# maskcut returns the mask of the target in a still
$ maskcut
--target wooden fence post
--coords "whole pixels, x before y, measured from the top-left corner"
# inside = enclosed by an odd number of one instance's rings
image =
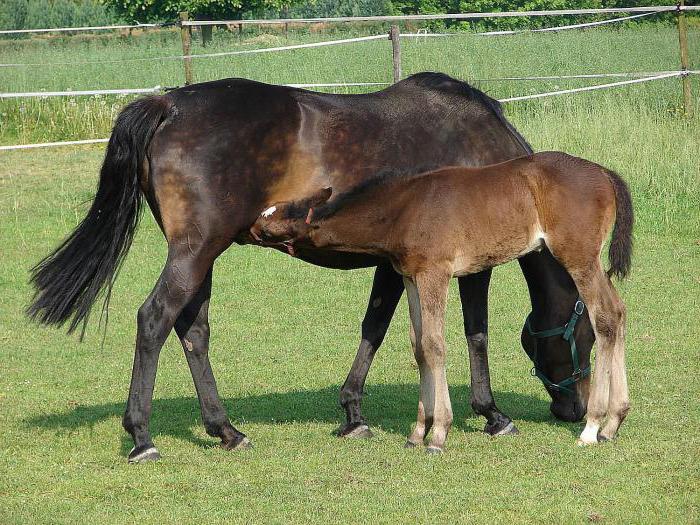
[[[400,33],[398,25],[392,25],[390,30],[389,37],[392,43],[393,72],[393,82],[395,83],[401,81],[401,61],[400,38]]]
[[[189,13],[185,11],[179,13],[181,32],[182,47],[184,58],[183,57],[185,76],[185,85],[191,85],[193,79],[191,58],[188,57],[191,53],[191,26],[182,25],[182,22],[189,20]]]
[[[682,78],[683,95],[684,113],[689,116],[692,115],[692,100],[691,93],[690,78],[687,73],[689,66],[687,35],[687,25],[683,8],[685,4],[683,0],[678,3],[679,8],[677,12],[677,22],[679,37],[681,68],[686,73]]]

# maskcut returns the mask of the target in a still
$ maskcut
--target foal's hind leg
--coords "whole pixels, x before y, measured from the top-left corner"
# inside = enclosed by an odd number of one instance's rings
[[[597,349],[592,383],[589,396],[586,426],[579,439],[579,444],[592,444],[598,442],[600,427],[607,413],[609,420],[602,437],[608,438],[613,436],[629,409],[629,401],[626,381],[624,359],[624,335],[625,307],[597,260],[596,264],[584,269],[568,269],[588,309],[590,319],[596,335]]]
[[[251,447],[247,437],[235,429],[231,424],[219,396],[216,383],[208,356],[210,331],[209,327],[208,310],[210,300],[212,283],[212,269],[210,269],[198,292],[177,318],[175,329],[180,340],[190,369],[199,400],[204,427],[210,436],[220,438],[222,447],[228,450]]]
[[[410,315],[415,337],[415,353],[420,372],[420,397],[418,418],[416,428],[409,438],[409,443],[415,445],[422,441],[432,425],[432,437],[426,451],[433,453],[442,451],[453,417],[445,369],[446,347],[444,339],[444,320],[450,273],[437,270],[416,274],[415,281],[406,277],[405,282],[408,295]]]
[[[123,422],[124,429],[131,434],[135,445],[129,456],[129,462],[136,462],[158,459],[159,454],[152,441],[148,428],[152,405],[152,398],[159,354],[163,344],[184,307],[194,298],[213,263],[214,256],[210,250],[204,251],[205,244],[195,250],[188,246],[170,244],[165,266],[152,292],[138,311],[136,347],[129,396]]]
[[[608,419],[599,437],[604,440],[609,440],[615,437],[630,408],[629,394],[626,375],[625,352],[626,310],[624,305],[609,279],[605,276],[609,286],[610,297],[616,311],[620,311],[622,319],[619,324],[612,357],[609,393]]]

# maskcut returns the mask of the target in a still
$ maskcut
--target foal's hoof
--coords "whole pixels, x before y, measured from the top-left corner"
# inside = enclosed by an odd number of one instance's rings
[[[597,444],[600,439],[600,435],[597,427],[593,426],[589,427],[588,424],[584,429],[581,434],[577,440],[576,444],[579,446],[584,446]]]
[[[242,439],[229,442],[221,442],[221,448],[228,451],[239,450],[249,450],[253,448],[253,444],[245,435]]]
[[[346,425],[337,431],[337,436],[344,438],[367,439],[374,437],[370,429],[369,426],[364,423],[352,423]]]
[[[154,446],[150,445],[146,445],[138,448],[133,447],[128,456],[128,463],[132,464],[137,463],[142,463],[154,461],[161,459],[161,457],[158,451]]]
[[[515,435],[519,434],[519,431],[513,422],[509,420],[509,422],[500,428],[495,425],[492,426],[487,424],[483,431],[491,436],[498,436]]]
[[[435,446],[429,446],[427,447],[426,448],[426,454],[433,455],[438,455],[443,453],[443,449],[439,447]]]
[[[581,447],[598,444],[600,442],[598,438],[596,437],[591,438],[585,437],[582,434],[577,440],[576,442],[577,446]]]
[[[407,440],[404,446],[405,449],[413,449],[417,447],[419,445],[409,440]]]

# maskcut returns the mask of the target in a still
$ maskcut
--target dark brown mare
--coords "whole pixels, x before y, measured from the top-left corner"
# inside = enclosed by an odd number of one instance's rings
[[[497,102],[467,84],[441,74],[423,72],[376,93],[361,95],[330,95],[236,79],[199,84],[131,102],[118,117],[107,149],[93,206],[76,230],[32,272],[36,292],[28,313],[45,324],[69,324],[70,332],[84,322],[101,291],[109,290],[134,235],[144,195],[167,240],[168,258],[160,278],[138,313],[136,351],[127,407],[122,424],[135,440],[130,460],[157,458],[149,431],[152,396],[160,348],[173,326],[182,343],[200,402],[206,432],[221,439],[223,447],[231,449],[245,445],[245,436],[231,425],[217,391],[208,356],[209,336],[208,312],[214,259],[233,242],[254,242],[247,233],[259,214],[273,202],[303,198],[329,185],[341,192],[384,170],[418,172],[446,165],[482,166],[531,153],[527,143],[505,119]],[[314,264],[334,268],[377,267],[358,352],[340,396],[348,421],[339,434],[358,437],[370,433],[359,411],[363,388],[371,362],[384,336],[404,287],[402,279],[382,258],[322,250],[301,250],[295,255]],[[470,358],[472,408],[487,419],[485,431],[492,435],[517,431],[510,418],[497,409],[490,386],[487,352],[487,293],[491,272],[487,271],[458,279]],[[546,250],[520,259],[532,301],[531,324],[538,330],[565,325],[579,296],[571,278]],[[537,368],[554,384],[572,377],[573,371],[569,342],[558,336],[536,339],[524,328],[521,342],[529,353],[537,352]],[[570,421],[581,419],[586,411],[587,380],[573,384],[573,394],[546,383],[555,416]],[[576,326],[574,335],[583,365],[587,364],[594,336],[586,316]]]
[[[420,372],[420,394],[416,427],[408,439],[408,446],[420,445],[429,431],[433,429],[428,451],[441,451],[453,419],[445,369],[444,321],[449,279],[482,271],[546,247],[571,275],[589,311],[599,349],[588,404],[587,424],[578,442],[584,444],[596,443],[603,418],[609,417],[599,437],[605,440],[614,438],[630,407],[624,360],[625,309],[599,259],[608,234],[613,231],[609,250],[610,272],[624,278],[631,267],[633,215],[631,197],[624,181],[616,174],[596,164],[561,153],[548,151],[482,168],[454,167],[409,177],[374,178],[339,196],[332,202],[323,204],[331,195],[330,188],[310,200],[287,203],[280,202],[263,212],[251,229],[252,236],[264,243],[374,255],[388,259],[396,271],[404,277],[413,331],[411,340]]]

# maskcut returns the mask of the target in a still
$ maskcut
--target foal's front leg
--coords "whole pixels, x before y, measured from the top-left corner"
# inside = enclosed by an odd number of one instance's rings
[[[478,273],[465,276],[458,279],[465,331],[469,352],[471,383],[471,405],[475,413],[483,416],[488,419],[483,432],[493,436],[498,435],[517,434],[518,430],[510,418],[502,413],[496,405],[490,383],[490,375],[488,359],[488,290],[492,269]]]
[[[432,426],[433,434],[426,451],[430,453],[442,452],[453,417],[445,369],[446,347],[444,336],[444,320],[450,273],[437,270],[427,272],[421,272],[413,278],[404,278],[409,302],[410,316],[415,338],[415,356],[420,370],[420,397],[417,423],[414,432],[408,437],[408,445],[415,445],[421,442]]]

